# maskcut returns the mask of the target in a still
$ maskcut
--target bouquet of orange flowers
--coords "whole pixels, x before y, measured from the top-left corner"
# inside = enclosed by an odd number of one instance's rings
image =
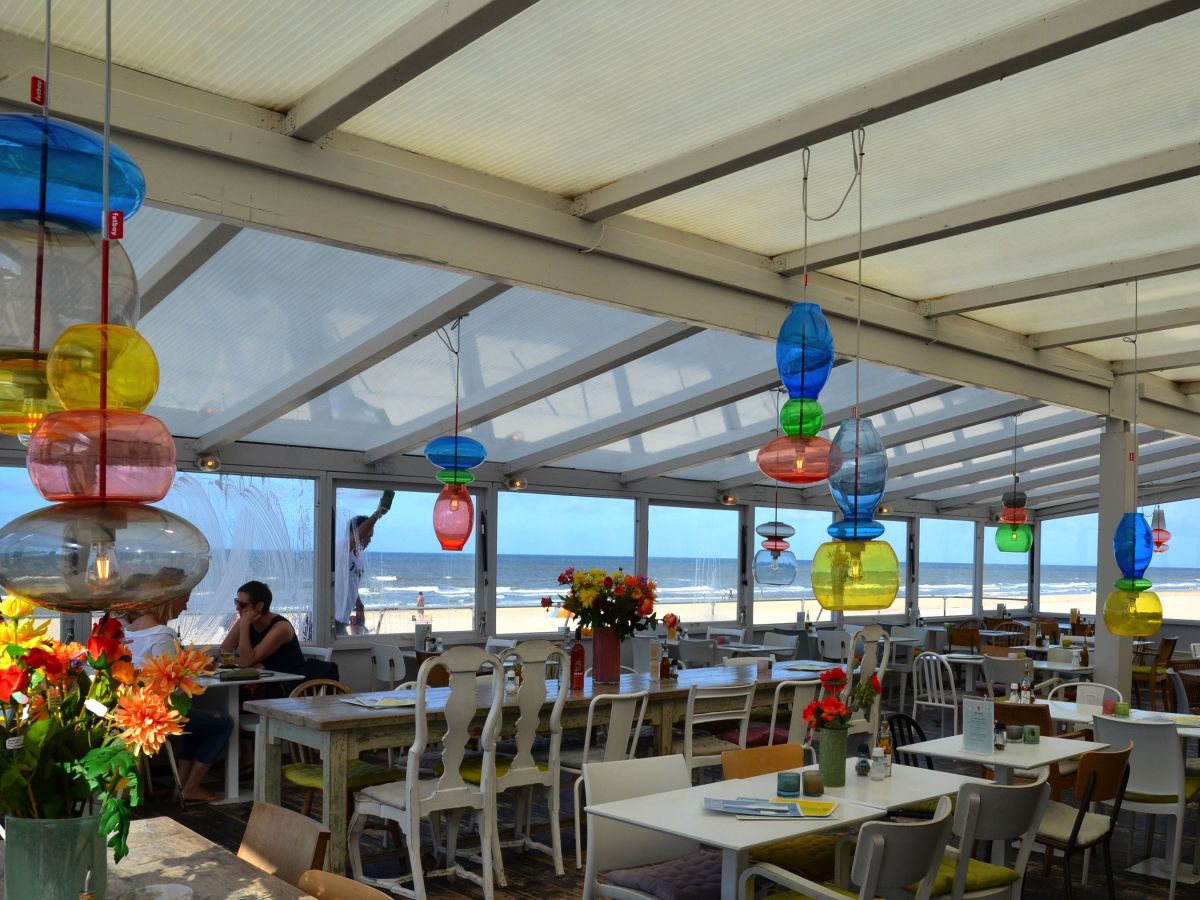
[[[804,719],[814,728],[847,728],[856,710],[868,711],[882,691],[882,686],[876,674],[872,674],[868,680],[861,682],[855,689],[848,704],[841,699],[841,694],[845,691],[848,681],[846,672],[839,667],[823,672],[820,677],[825,696],[810,703],[802,713]]]
[[[626,639],[635,631],[643,631],[657,624],[657,618],[654,608],[657,596],[657,584],[643,575],[629,575],[619,568],[612,573],[598,569],[585,570],[570,567],[558,576],[558,583],[567,587],[567,593],[560,596],[562,607],[578,620],[579,625],[585,628],[610,627],[616,630],[619,638]]]
[[[0,606],[0,708],[3,712],[0,749],[0,814],[27,818],[67,818],[83,816],[93,805],[100,808],[102,833],[106,835],[117,862],[128,853],[127,838],[132,809],[140,803],[141,790],[137,773],[137,754],[156,755],[168,736],[182,734],[192,697],[204,691],[194,679],[211,668],[211,660],[198,651],[186,650],[152,659],[136,670],[124,642],[121,622],[106,615],[94,625],[87,645],[59,642],[46,636],[51,622],[34,620],[35,604],[10,596]]]

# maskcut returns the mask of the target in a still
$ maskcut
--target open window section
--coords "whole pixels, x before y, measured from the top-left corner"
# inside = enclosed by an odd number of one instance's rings
[[[1071,609],[1078,609],[1089,619],[1095,615],[1098,536],[1098,515],[1093,513],[1041,520],[1040,525],[1040,545],[1037,549],[1040,555],[1039,611],[1048,614],[1069,614]]]
[[[826,530],[832,521],[829,511],[791,509],[781,507],[778,511],[778,520],[795,529],[795,534],[786,539],[797,562],[796,578],[790,585],[770,584],[755,580],[753,587],[753,620],[755,625],[796,625],[798,613],[803,612],[807,621],[817,621],[820,617],[829,618],[816,601],[811,586],[811,563],[815,550],[829,538]],[[756,506],[754,517],[754,529],[776,520],[775,506]],[[754,555],[762,549],[763,537],[756,532],[752,537]]]
[[[646,574],[658,584],[657,613],[660,619],[668,612],[674,612],[688,631],[697,622],[737,622],[739,515],[738,510],[651,504],[649,511],[648,565]]]
[[[558,605],[565,588],[558,583],[558,576],[571,566],[580,569],[601,569],[608,572],[621,568],[633,574],[636,507],[633,499],[524,492],[501,492],[498,497],[496,585],[496,634],[551,634],[573,625]]]
[[[333,629],[335,636],[414,634],[418,622],[430,624],[432,634],[474,631],[476,590],[476,528],[461,551],[442,551],[433,530],[432,515],[438,485],[425,489],[393,489],[388,510],[385,496],[390,487],[336,487],[333,559]]]
[[[990,616],[994,614],[998,604],[1003,604],[1008,613],[1025,612],[1029,601],[1029,579],[1031,555],[1026,553],[1009,553],[998,550],[996,546],[997,526],[987,525],[985,529],[982,598],[982,609],[984,614]]]
[[[973,615],[974,585],[974,546],[975,522],[968,520],[921,518],[920,523],[918,578],[918,616],[936,623],[948,618]]]

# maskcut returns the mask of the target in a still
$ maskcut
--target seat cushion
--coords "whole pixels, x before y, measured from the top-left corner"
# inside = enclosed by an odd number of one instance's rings
[[[719,756],[723,751],[740,749],[736,742],[725,741],[711,734],[697,732],[693,735],[692,750],[694,756]],[[681,736],[673,737],[671,754],[680,754],[684,753],[684,742]]]
[[[967,892],[996,889],[1012,883],[1018,880],[1019,875],[1015,870],[971,858],[968,865],[965,890]],[[953,891],[956,868],[958,861],[955,857],[944,856],[939,864],[938,871],[935,877],[931,897],[949,894]],[[915,883],[905,887],[914,893],[919,885]]]
[[[482,776],[482,757],[464,761],[460,766],[459,772],[464,781],[473,785],[480,785]],[[496,777],[501,778],[511,770],[511,759],[497,759],[496,764]],[[549,772],[548,766],[538,763],[537,767],[540,772]]]
[[[772,863],[816,882],[823,882],[833,879],[835,872],[835,855],[838,837],[834,835],[814,834],[787,839],[752,850],[750,856],[753,861]]]
[[[1056,801],[1049,801],[1038,829],[1039,839],[1042,835],[1066,845],[1070,837],[1077,815],[1076,807]],[[1084,817],[1077,840],[1080,845],[1088,845],[1096,842],[1109,833],[1109,816],[1087,812]]]
[[[347,787],[354,790],[405,779],[405,771],[354,759],[347,763]],[[294,763],[283,766],[281,770],[283,777],[297,786],[319,790],[323,788],[323,764]]]
[[[357,796],[369,799],[386,806],[401,810],[406,809],[407,802],[405,785],[396,782],[368,786],[358,792]],[[421,778],[418,783],[421,796],[428,796],[433,790],[438,778]]]
[[[1153,803],[1173,803],[1177,801],[1177,795],[1153,795],[1128,790],[1125,795],[1125,799],[1132,802]],[[1200,772],[1194,773],[1189,773],[1185,771],[1185,785],[1184,796],[1189,799],[1200,790]]]
[[[747,727],[746,747],[756,747],[767,746],[770,742],[771,732],[769,723],[752,723]],[[718,734],[717,739],[737,745],[740,734],[740,729],[736,727]],[[786,743],[788,738],[788,729],[776,727],[774,731],[774,743]]]
[[[622,869],[611,870],[602,874],[602,880],[613,885],[639,891],[661,900],[713,900],[721,895],[721,881],[722,859],[720,852],[700,851],[693,854],[657,863]]]
[[[598,762],[603,760],[603,748],[592,746],[585,761],[582,746],[562,749],[559,754],[560,765],[564,768],[568,768],[580,771],[584,762]]]

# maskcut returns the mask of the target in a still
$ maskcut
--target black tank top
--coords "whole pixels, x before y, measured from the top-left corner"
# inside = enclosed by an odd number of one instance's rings
[[[274,653],[260,661],[264,668],[270,670],[300,675],[305,675],[305,661],[298,638],[293,632],[291,639],[276,649]],[[277,615],[272,618],[267,628],[260,632],[254,627],[249,628],[249,637],[252,646],[257,646],[278,622],[287,620],[282,615]]]

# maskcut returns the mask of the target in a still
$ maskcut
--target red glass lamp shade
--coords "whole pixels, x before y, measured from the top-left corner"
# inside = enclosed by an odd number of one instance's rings
[[[1012,524],[1026,524],[1028,520],[1028,513],[1025,508],[1017,507],[1004,507],[999,520],[1003,523]]]
[[[1165,529],[1152,529],[1152,535],[1154,546],[1154,552],[1159,553],[1166,552],[1169,548],[1168,543],[1171,538],[1171,533]]]
[[[458,551],[462,550],[472,533],[474,521],[474,508],[469,492],[463,484],[446,484],[438,496],[433,509],[433,524],[435,533],[443,550]]]
[[[830,453],[833,445],[827,440],[818,436],[784,435],[772,440],[760,449],[757,456],[758,467],[767,477],[786,483],[813,483],[827,479],[830,474]]]
[[[15,435],[27,435],[32,432],[43,417],[62,408],[57,398],[49,388],[44,354],[35,354],[31,351],[13,352],[0,357],[0,433]]]
[[[43,419],[30,440],[27,462],[30,477],[36,489],[48,500],[55,502],[74,502],[105,499],[126,502],[155,502],[166,496],[175,474],[176,464],[175,443],[166,426],[155,417],[119,410],[106,411],[77,409],[54,414]],[[105,486],[101,493],[100,474],[102,464],[105,472]]]

